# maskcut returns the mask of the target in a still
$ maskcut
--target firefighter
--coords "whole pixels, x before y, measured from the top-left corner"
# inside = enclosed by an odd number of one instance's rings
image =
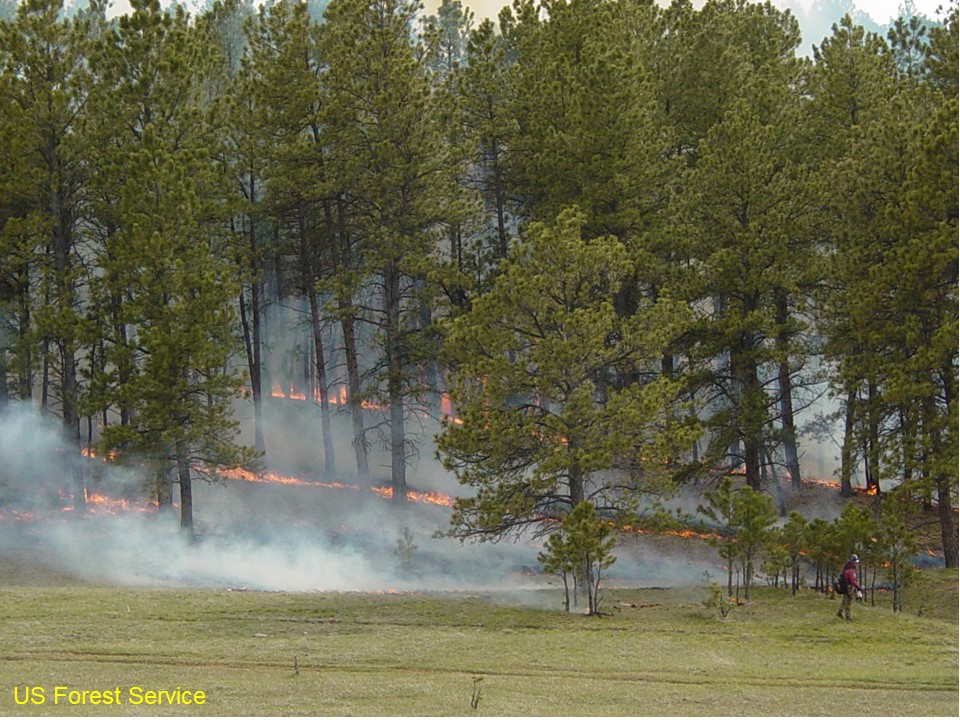
[[[841,593],[842,597],[840,606],[836,613],[837,617],[845,618],[848,621],[852,620],[850,612],[851,607],[854,596],[856,594],[857,599],[863,599],[863,594],[862,589],[858,582],[857,575],[857,566],[860,562],[857,554],[853,554],[846,563],[841,574],[842,582]]]

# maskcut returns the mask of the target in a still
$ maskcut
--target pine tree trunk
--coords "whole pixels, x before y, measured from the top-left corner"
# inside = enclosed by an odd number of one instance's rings
[[[841,496],[847,498],[852,496],[852,485],[851,480],[853,471],[855,438],[854,433],[854,427],[856,396],[856,390],[851,386],[848,390],[844,410],[844,436],[841,451],[841,473],[840,478]]]
[[[251,328],[252,332],[251,377],[251,389],[254,405],[254,418],[255,450],[261,452],[265,451],[262,414],[263,404],[262,343],[261,326],[261,281],[259,275],[260,263],[256,229],[256,218],[251,214],[248,218],[249,225],[248,238],[250,252],[251,286]],[[250,204],[256,203],[256,188],[254,174],[250,172]]]
[[[361,385],[355,327],[355,312],[351,298],[342,294],[337,299],[344,345],[344,349],[353,437],[352,443],[354,448],[358,478],[363,482],[369,478],[366,438],[361,400]],[[337,208],[337,231],[336,254],[338,267],[346,270],[350,264],[350,238],[347,230],[345,202],[338,197]]]
[[[194,530],[192,486],[192,479],[185,445],[182,440],[176,442],[176,461],[180,491],[180,528],[192,535]]]
[[[506,259],[509,249],[506,225],[506,188],[500,161],[500,153],[498,141],[495,137],[491,143],[492,165],[497,224],[497,244],[496,249],[498,259]]]
[[[57,190],[52,188],[50,198],[50,210],[55,222],[55,232],[52,240],[57,288],[56,305],[59,312],[64,316],[73,312],[74,296],[71,253],[73,240],[71,228],[72,222]],[[76,370],[76,360],[72,337],[61,333],[55,340],[60,359],[61,383],[61,407],[63,431],[69,450],[78,456],[81,448],[81,436],[77,406],[78,398],[78,384]],[[86,506],[83,472],[79,463],[72,462],[74,507],[79,511],[84,510]]]
[[[31,339],[31,316],[29,267],[25,264],[18,266],[18,279],[19,297],[17,338],[18,342],[18,398],[21,402],[28,403],[32,397],[33,385],[33,363]]]
[[[328,396],[329,388],[327,375],[319,306],[316,292],[311,283],[308,294],[316,362],[317,396],[320,406],[324,454],[324,466],[327,473],[332,474],[336,472],[336,465],[331,426],[331,410]]]
[[[172,508],[172,483],[170,475],[170,467],[166,461],[158,467],[156,479],[156,493],[158,508],[160,512]]]
[[[400,312],[401,275],[396,263],[391,260],[383,270],[384,292],[384,309],[386,320],[386,351],[387,381],[390,427],[391,475],[394,502],[402,502],[406,501],[404,415],[403,400],[403,360]]]
[[[867,396],[867,402],[868,432],[866,440],[865,455],[867,471],[867,490],[869,491],[874,488],[879,492],[880,469],[880,424],[876,383],[871,379],[868,383]]]
[[[776,322],[779,329],[777,337],[777,347],[781,357],[778,369],[778,382],[779,386],[785,462],[791,478],[791,486],[795,489],[801,488],[801,481],[794,412],[792,400],[792,383],[789,359],[789,339],[786,330],[789,319],[788,299],[784,293],[778,293],[776,299]]]
[[[251,366],[251,389],[254,406],[254,425],[255,443],[254,448],[259,452],[265,452],[265,441],[263,427],[263,375],[262,352],[262,322],[260,282],[255,279],[251,284],[252,361]]]
[[[259,452],[263,452],[265,448],[262,424],[262,388],[258,362],[254,360],[254,342],[252,336],[250,319],[246,307],[245,293],[242,288],[238,298],[241,326],[251,383],[251,393],[254,404],[254,448]]]
[[[50,366],[50,354],[49,349],[50,339],[45,333],[41,346],[42,367],[41,372],[40,413],[46,417],[49,410]],[[49,297],[44,303],[49,304]]]
[[[937,494],[937,511],[946,568],[958,568],[958,541],[953,509],[953,481],[948,475],[935,469],[931,474]],[[934,399],[930,397],[925,399],[923,404],[924,418],[924,431],[928,436],[925,443],[932,459],[939,459],[944,452],[940,429],[934,417],[937,412]],[[951,390],[947,390],[947,399],[949,408]],[[924,466],[930,465],[925,459]]]
[[[303,275],[303,289],[307,297],[310,310],[312,338],[316,364],[316,374],[320,407],[322,440],[324,451],[324,469],[329,474],[335,473],[336,466],[331,427],[330,414],[331,410],[328,400],[328,388],[319,305],[315,286],[316,268],[314,253],[307,237],[303,209],[299,208],[298,212],[301,264]]]
[[[762,390],[759,383],[757,365],[754,356],[754,340],[746,332],[740,333],[730,350],[730,360],[731,374],[736,384],[736,398],[740,440],[743,445],[743,455],[747,486],[758,492],[762,490],[761,466],[763,439],[763,430],[753,404],[757,402]],[[745,316],[752,309],[745,306],[742,311]]]
[[[251,212],[246,218],[247,226],[247,239],[250,256],[249,263],[250,279],[250,308],[249,317],[246,311],[245,295],[242,289],[240,295],[240,312],[251,385],[251,391],[254,407],[254,449],[261,453],[265,451],[262,413],[263,403],[262,343],[261,282],[259,276],[259,249],[256,230],[256,219]],[[248,188],[246,192],[248,201],[252,205],[256,199],[256,181],[251,171]]]
[[[432,356],[425,360],[424,377],[424,382],[426,389],[426,404],[427,410],[433,417],[438,417],[440,412],[440,399],[437,362]],[[432,324],[432,311],[431,304],[425,296],[425,289],[427,285],[426,275],[418,275],[415,281],[416,287],[416,293],[419,305],[418,312],[418,330],[425,335]]]
[[[8,388],[7,355],[5,349],[0,349],[0,413],[9,405]]]
[[[369,473],[366,440],[363,413],[361,402],[361,387],[354,321],[354,311],[352,303],[347,298],[342,298],[337,301],[341,314],[341,329],[343,334],[345,362],[347,371],[348,393],[353,438],[352,443],[355,453],[357,475],[360,480],[365,480],[369,478]]]
[[[728,557],[726,558],[728,574],[728,582],[727,587],[728,593],[728,597],[732,597],[734,589],[733,586],[733,560],[732,556],[733,552],[733,548],[729,547]]]

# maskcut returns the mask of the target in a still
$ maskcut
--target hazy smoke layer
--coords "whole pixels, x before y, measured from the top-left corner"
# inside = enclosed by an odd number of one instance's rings
[[[433,536],[448,525],[450,508],[410,502],[399,508],[364,487],[336,489],[237,482],[216,486],[197,481],[195,488],[196,538],[181,532],[176,509],[160,513],[148,504],[143,477],[134,469],[78,458],[64,451],[57,425],[33,412],[12,411],[0,415],[0,554],[12,550],[27,552],[42,564],[88,581],[135,585],[178,585],[296,591],[515,590],[546,587],[559,581],[541,574],[536,556],[541,546],[533,541],[461,545],[457,540]],[[653,538],[638,538],[618,550],[618,560],[609,573],[609,584],[625,586],[690,584],[702,582],[704,571],[719,574],[719,567],[709,554],[678,556]],[[125,509],[89,501],[86,515],[72,510],[70,463],[80,463],[86,475],[88,494],[140,501]],[[438,486],[440,477],[424,478],[424,486]]]

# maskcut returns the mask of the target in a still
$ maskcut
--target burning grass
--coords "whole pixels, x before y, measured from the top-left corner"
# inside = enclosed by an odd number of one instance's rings
[[[720,621],[702,606],[703,588],[615,591],[607,598],[611,616],[589,618],[541,608],[560,604],[558,591],[532,593],[519,605],[515,596],[446,594],[274,593],[70,586],[53,588],[5,586],[0,592],[7,621],[0,625],[0,683],[7,688],[0,706],[3,715],[468,715],[475,678],[483,677],[478,714],[487,715],[958,715],[957,620],[907,612],[896,616],[886,607],[855,607],[855,623],[844,623],[833,617],[834,603],[816,594],[757,589],[755,599]],[[13,686],[58,684],[81,689],[176,688],[204,690],[208,699],[203,707],[15,706]],[[957,572],[931,571],[927,602],[956,604]]]

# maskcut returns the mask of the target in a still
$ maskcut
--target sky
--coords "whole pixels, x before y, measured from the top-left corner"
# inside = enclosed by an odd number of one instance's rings
[[[896,17],[902,0],[854,0],[854,7],[869,14],[874,21],[881,25],[886,24],[891,18]],[[501,7],[510,4],[510,0],[461,0],[463,4],[473,10],[477,18],[489,17],[495,19]],[[939,5],[947,6],[947,0],[913,0],[918,13],[926,15],[931,18],[936,18],[936,11]],[[129,12],[129,3],[125,0],[113,0],[111,15]],[[439,4],[439,0],[425,0],[426,9],[433,11]],[[797,0],[804,9],[808,9],[814,0]],[[781,0],[772,0],[776,6],[784,7],[785,3]],[[668,0],[657,0],[664,5],[668,4]],[[696,6],[703,2],[695,2]],[[254,3],[259,5],[259,0]]]
[[[902,0],[855,0],[854,7],[869,14],[873,20],[879,24],[885,24],[892,18],[897,17]],[[914,4],[917,14],[922,14],[936,20],[936,10],[939,5],[947,6],[947,0],[914,0]],[[800,0],[799,4],[808,9],[812,2],[808,1]],[[780,2],[773,1],[775,5],[782,6]]]
[[[854,0],[854,7],[869,14],[873,20],[879,24],[886,24],[890,18],[896,17],[902,0]],[[510,0],[461,0],[463,4],[473,10],[478,18],[487,17],[496,18],[500,8],[505,5],[510,4]],[[914,0],[914,4],[919,14],[924,14],[931,18],[936,18],[935,12],[938,6],[947,4],[947,0]],[[433,9],[439,4],[439,0],[426,0],[427,9]],[[807,10],[812,5],[812,0],[798,0],[799,4]],[[774,4],[780,7],[784,7],[785,3],[777,0],[773,0]],[[668,4],[668,0],[657,0],[660,4],[664,5]],[[698,7],[703,2],[694,2]]]

